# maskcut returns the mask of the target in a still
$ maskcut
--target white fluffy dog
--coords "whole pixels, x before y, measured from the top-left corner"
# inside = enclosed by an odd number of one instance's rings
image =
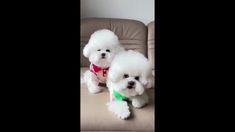
[[[153,78],[151,65],[150,63],[145,56],[138,52],[131,50],[127,50],[129,51],[123,51],[116,55],[110,67],[107,80],[107,87],[109,88],[110,96],[110,102],[108,103],[107,104],[110,111],[116,114],[119,118],[124,119],[128,118],[130,115],[130,111],[128,105],[126,101],[131,101],[132,105],[136,108],[140,108],[147,104],[149,100],[147,94],[145,90],[145,88],[149,88],[153,87]]]
[[[93,33],[90,38],[83,50],[83,53],[85,57],[89,58],[90,63],[90,70],[86,71],[84,74],[84,78],[83,80],[87,85],[89,92],[93,93],[97,93],[103,90],[100,88],[99,83],[106,83],[106,78],[108,73],[109,67],[115,55],[119,52],[124,50],[124,49],[119,42],[118,37],[111,31],[107,29],[102,29]]]

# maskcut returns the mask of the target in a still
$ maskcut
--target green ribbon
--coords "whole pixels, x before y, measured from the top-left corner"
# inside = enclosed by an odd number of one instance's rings
[[[114,97],[118,100],[126,100],[128,98],[124,96],[119,93],[115,90],[113,90]]]

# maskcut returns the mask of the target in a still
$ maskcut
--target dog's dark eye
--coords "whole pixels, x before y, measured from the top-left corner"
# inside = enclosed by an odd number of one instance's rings
[[[101,51],[101,49],[96,50],[99,51]]]
[[[106,49],[106,52],[110,52],[110,50],[108,49]]]
[[[123,78],[128,78],[130,76],[128,74],[124,74]]]
[[[138,80],[139,80],[139,76],[136,76],[135,79]]]

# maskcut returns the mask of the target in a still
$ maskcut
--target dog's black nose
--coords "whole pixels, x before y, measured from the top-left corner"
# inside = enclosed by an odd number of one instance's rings
[[[132,86],[136,83],[134,81],[130,81],[127,83],[131,86]]]
[[[103,57],[107,54],[104,53],[102,53],[101,56]]]

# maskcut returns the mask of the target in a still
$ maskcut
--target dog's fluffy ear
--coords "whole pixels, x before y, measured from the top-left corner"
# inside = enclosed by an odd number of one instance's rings
[[[140,82],[144,85],[147,85],[148,81],[148,80],[145,76],[140,78]]]
[[[152,74],[152,69],[150,63],[149,64],[146,68],[146,71],[142,73],[142,77],[140,78],[140,82],[147,88],[152,88],[154,85],[154,78]]]
[[[150,76],[152,77],[149,77],[147,81],[146,88],[153,88],[154,86],[154,76]]]
[[[89,44],[86,44],[84,48],[83,49],[83,54],[85,57],[89,57],[90,55],[90,48]]]
[[[125,51],[124,47],[123,46],[119,44],[120,45],[117,45],[113,47],[114,51],[114,54],[118,54],[120,52]]]
[[[140,82],[146,87],[144,88],[152,88],[154,85],[154,79],[151,75],[151,77],[144,77],[140,78]]]
[[[110,69],[108,73],[108,78],[113,82],[117,82],[118,78],[119,80],[120,75],[116,73],[119,73],[115,71],[117,70],[113,69]]]
[[[120,46],[118,46],[117,51],[120,52],[125,51],[124,47]]]

